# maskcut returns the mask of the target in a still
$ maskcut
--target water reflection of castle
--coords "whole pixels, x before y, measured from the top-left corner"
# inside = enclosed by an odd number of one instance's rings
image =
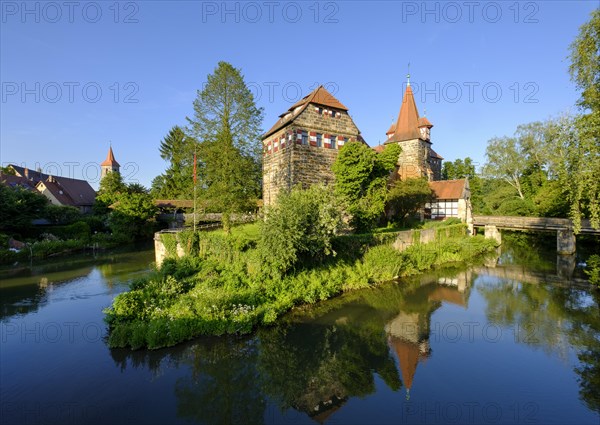
[[[425,284],[406,296],[400,312],[396,317],[386,324],[385,329],[388,339],[388,343],[398,357],[403,382],[406,389],[406,397],[409,398],[418,364],[426,361],[431,355],[430,339],[431,316],[444,302],[467,308],[470,289],[471,275],[470,271],[465,271],[452,278],[439,278]]]

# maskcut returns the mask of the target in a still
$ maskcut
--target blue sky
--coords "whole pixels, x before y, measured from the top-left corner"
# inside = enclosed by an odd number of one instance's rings
[[[172,126],[185,124],[197,92],[221,59],[239,67],[265,114],[264,129],[268,129],[283,110],[322,83],[347,107],[367,142],[373,146],[385,140],[385,132],[399,111],[409,62],[412,85],[421,116],[425,111],[432,124],[433,148],[448,160],[469,156],[483,164],[486,142],[494,136],[511,135],[519,124],[547,118],[573,109],[578,95],[568,76],[568,47],[599,1],[450,2],[276,1],[241,2],[161,1],[101,2],[41,2],[1,1],[0,76],[2,87],[0,109],[0,162],[17,164],[77,178],[86,178],[97,188],[98,163],[104,160],[110,140],[126,181],[136,181],[148,186],[167,166],[158,154],[158,144]]]

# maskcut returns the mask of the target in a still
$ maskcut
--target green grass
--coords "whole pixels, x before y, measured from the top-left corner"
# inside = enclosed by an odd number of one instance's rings
[[[117,296],[110,308],[105,310],[107,322],[110,328],[109,343],[111,347],[149,348],[153,349],[174,345],[201,335],[241,334],[250,332],[257,326],[272,324],[280,316],[296,306],[313,304],[351,290],[365,288],[402,276],[414,275],[434,266],[455,262],[465,262],[495,248],[493,242],[482,237],[453,237],[429,244],[412,246],[402,252],[395,251],[389,243],[372,245],[370,241],[354,255],[339,255],[323,263],[305,266],[282,276],[266,271],[255,244],[247,243],[245,237],[257,237],[256,224],[237,227],[237,234],[228,235],[205,231],[199,236],[196,254],[177,259],[166,259],[159,271],[133,282],[130,291]],[[350,247],[361,240],[355,237],[350,237]]]
[[[244,224],[231,227],[231,236],[236,237],[241,237],[253,241],[257,241],[260,236],[260,226],[258,222]],[[226,235],[222,228],[214,231],[215,234]]]

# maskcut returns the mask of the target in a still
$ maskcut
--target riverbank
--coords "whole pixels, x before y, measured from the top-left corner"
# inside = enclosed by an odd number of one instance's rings
[[[227,235],[220,233],[202,233],[188,240],[188,254],[180,259],[167,258],[161,268],[150,275],[132,282],[130,291],[116,297],[111,307],[105,310],[107,322],[110,328],[109,343],[111,347],[149,348],[154,349],[174,345],[201,335],[245,334],[250,332],[257,326],[272,324],[280,316],[296,306],[313,304],[351,290],[371,287],[385,281],[417,274],[436,266],[453,263],[464,263],[495,249],[495,243],[482,237],[468,237],[464,235],[448,237],[425,244],[415,244],[400,252],[393,248],[389,241],[363,235],[338,237],[333,247],[339,254],[321,263],[308,265],[282,275],[273,274],[262,264],[254,239],[243,235]]]

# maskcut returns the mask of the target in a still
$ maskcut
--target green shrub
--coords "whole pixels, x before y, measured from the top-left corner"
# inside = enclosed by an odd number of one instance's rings
[[[383,245],[370,248],[365,254],[362,261],[363,266],[365,267],[371,283],[386,281],[399,277],[405,267],[406,263],[405,256],[389,245]]]
[[[595,286],[600,287],[600,256],[596,254],[589,256],[587,261],[587,265],[584,271],[587,276],[590,283]]]
[[[288,194],[284,193],[279,195],[276,205],[267,210],[261,229],[261,237],[258,245],[264,261],[273,272],[285,273],[303,261],[319,261],[328,256],[335,255],[332,246],[332,239],[341,229],[342,225],[340,205],[330,190],[323,186],[313,185],[308,190],[294,189]]]
[[[362,288],[401,276],[407,276],[448,261],[465,261],[468,257],[494,248],[493,242],[482,237],[467,238],[461,237],[430,244],[413,246],[402,252],[395,251],[390,243],[380,244],[381,239],[395,240],[395,235],[353,235],[337,238],[335,243],[352,244],[364,243],[357,258],[339,257],[318,264],[304,265],[286,273],[266,273],[262,264],[263,254],[235,235],[228,236],[222,232],[203,232],[198,235],[198,255],[187,255],[182,258],[166,258],[159,270],[131,282],[130,291],[117,296],[111,307],[105,310],[106,320],[110,328],[109,343],[110,347],[157,348],[173,345],[200,335],[241,334],[251,332],[257,325],[268,325],[295,306],[317,303],[352,289]]]

